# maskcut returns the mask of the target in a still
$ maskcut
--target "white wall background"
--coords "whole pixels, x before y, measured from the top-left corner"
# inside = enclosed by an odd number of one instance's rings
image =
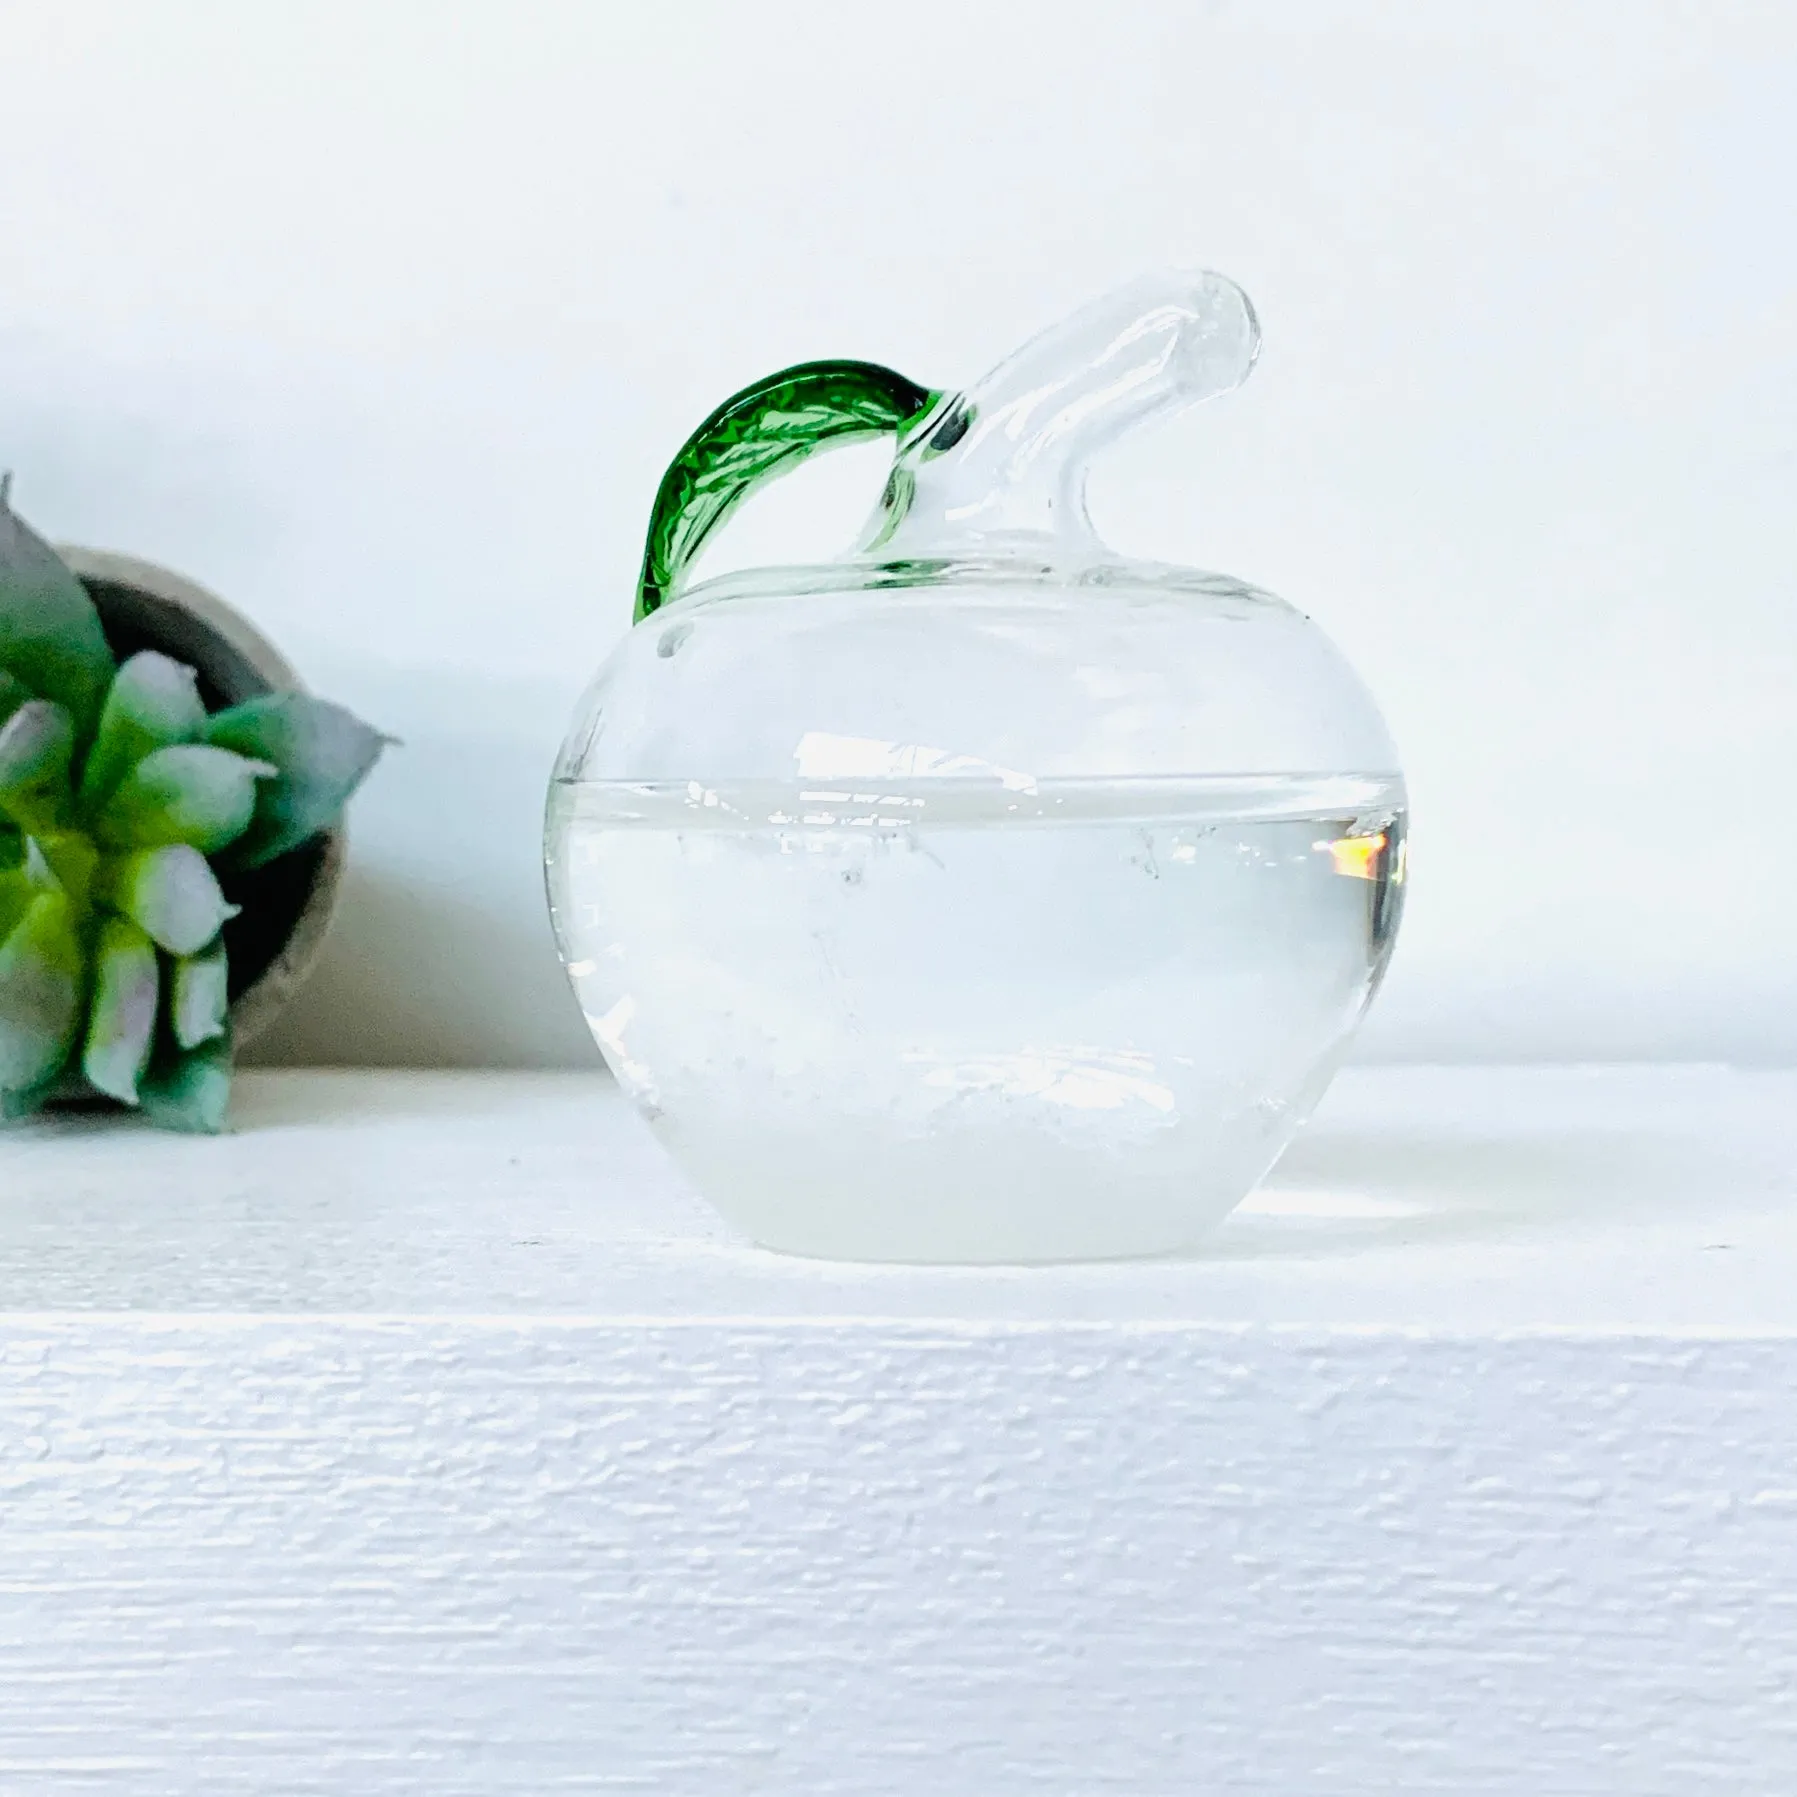
[[[1379,692],[1406,756],[1417,806],[1412,914],[1365,1052],[1379,1056],[1797,1058],[1797,8],[1710,0],[1471,5],[910,0],[904,5],[363,0],[302,6],[18,0],[0,6],[0,452],[25,515],[54,536],[166,560],[250,610],[315,683],[406,739],[355,808],[356,883],[329,962],[270,1048],[286,1059],[546,1063],[591,1055],[545,930],[536,861],[541,788],[576,693],[625,623],[652,488],[686,429],[742,381],[807,356],[862,353],[942,385],[972,378],[1034,328],[1144,265],[1204,261],[1241,279],[1260,306],[1268,348],[1244,391],[1119,450],[1093,482],[1094,514],[1119,546],[1226,569],[1279,590],[1323,621]],[[734,562],[830,552],[856,525],[880,474],[859,450],[770,497],[725,548]]]

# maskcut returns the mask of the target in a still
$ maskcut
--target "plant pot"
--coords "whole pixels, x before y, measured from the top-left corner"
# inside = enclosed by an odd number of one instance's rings
[[[304,686],[284,657],[254,626],[215,594],[169,569],[129,556],[63,545],[57,551],[86,587],[99,613],[110,646],[119,661],[140,650],[154,649],[194,668],[207,710],[215,711],[271,691],[302,691]],[[340,825],[257,870],[222,878],[225,896],[243,912],[225,925],[233,1040],[239,1048],[264,1031],[302,984],[321,951],[339,895],[345,858],[344,832]]]

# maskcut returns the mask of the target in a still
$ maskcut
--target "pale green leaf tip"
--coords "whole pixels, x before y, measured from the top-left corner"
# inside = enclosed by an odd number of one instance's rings
[[[25,910],[0,948],[0,1088],[13,1093],[30,1092],[56,1077],[65,1065],[79,1033],[82,974],[81,951],[67,899],[59,892],[41,892]]]
[[[198,955],[175,960],[169,1017],[173,1036],[181,1048],[191,1050],[223,1036],[228,1024],[228,960],[222,941]]]
[[[150,1058],[159,1012],[161,978],[155,947],[139,927],[122,918],[109,917],[102,923],[95,959],[95,988],[89,1011],[88,1033],[83,1055],[83,1070],[90,1084],[104,1094],[130,1106],[138,1103],[138,1084]]]

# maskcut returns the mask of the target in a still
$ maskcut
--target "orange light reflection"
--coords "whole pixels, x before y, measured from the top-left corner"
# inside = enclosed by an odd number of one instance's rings
[[[1314,849],[1329,853],[1335,874],[1366,880],[1376,880],[1381,875],[1380,858],[1388,843],[1384,831],[1370,835],[1348,837],[1314,844]]]

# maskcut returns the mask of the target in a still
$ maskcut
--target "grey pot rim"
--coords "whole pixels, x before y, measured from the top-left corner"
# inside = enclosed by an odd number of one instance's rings
[[[233,700],[251,696],[252,691],[306,691],[304,684],[282,652],[252,623],[220,596],[190,578],[160,564],[123,553],[59,544],[56,551],[79,579],[131,590],[195,627],[187,641],[170,640],[166,651],[216,677],[217,662],[226,658],[235,669],[249,669],[251,678],[237,677]],[[233,1042],[239,1048],[263,1034],[302,986],[322,952],[341,894],[347,856],[346,832],[341,824],[325,833],[305,902],[278,953],[255,981],[231,1005]],[[211,670],[202,665],[208,642],[224,650]]]

